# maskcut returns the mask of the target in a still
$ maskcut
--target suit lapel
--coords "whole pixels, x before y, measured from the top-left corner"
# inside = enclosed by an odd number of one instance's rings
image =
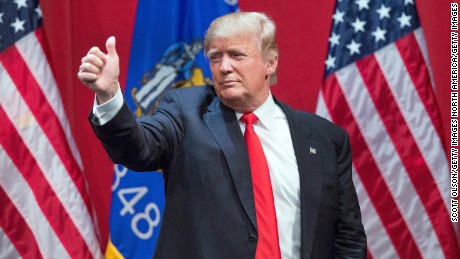
[[[234,111],[220,103],[217,96],[208,107],[208,112],[204,114],[204,121],[216,141],[222,150],[232,177],[235,188],[242,205],[255,230],[256,228],[256,218],[252,182],[246,145],[237,120]]]
[[[310,139],[310,131],[306,125],[291,108],[275,99],[275,101],[283,110],[287,118],[289,126],[295,154],[297,161],[300,180],[301,200],[301,258],[308,258],[311,253],[313,244],[314,234],[318,213],[318,207],[320,202],[322,190],[322,176],[321,151],[317,143]]]

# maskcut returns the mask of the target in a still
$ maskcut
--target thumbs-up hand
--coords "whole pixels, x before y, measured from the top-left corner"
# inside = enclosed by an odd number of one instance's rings
[[[119,73],[119,58],[116,51],[115,44],[115,37],[112,36],[107,39],[106,43],[107,55],[97,47],[92,47],[87,54],[87,55],[82,58],[77,78],[96,93],[97,101],[101,104],[111,99],[117,93],[119,86],[118,81]]]

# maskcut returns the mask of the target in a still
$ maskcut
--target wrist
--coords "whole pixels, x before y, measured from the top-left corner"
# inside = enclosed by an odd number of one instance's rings
[[[102,91],[96,92],[96,99],[98,104],[102,104],[112,99],[117,93],[120,87],[119,84],[118,80],[113,80],[113,81],[110,86],[106,90]]]

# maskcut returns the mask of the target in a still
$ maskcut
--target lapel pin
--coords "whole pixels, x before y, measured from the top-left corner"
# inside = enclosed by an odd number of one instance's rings
[[[316,149],[311,147],[310,148],[310,154],[312,154],[316,155]]]

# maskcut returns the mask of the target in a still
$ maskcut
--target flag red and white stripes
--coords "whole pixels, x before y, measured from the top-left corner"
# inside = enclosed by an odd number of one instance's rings
[[[450,220],[450,176],[448,162],[443,144],[441,122],[430,75],[426,48],[421,27],[400,39],[329,74],[325,79],[320,93],[316,112],[346,129],[349,133],[352,145],[354,180],[360,202],[364,226],[368,237],[368,254],[374,258],[459,258],[454,224]]]
[[[15,258],[19,256],[26,258],[102,258],[100,245],[93,222],[93,209],[87,191],[82,164],[67,121],[60,95],[43,50],[43,31],[39,27],[0,53],[0,209],[3,215],[0,219],[0,258]]]

